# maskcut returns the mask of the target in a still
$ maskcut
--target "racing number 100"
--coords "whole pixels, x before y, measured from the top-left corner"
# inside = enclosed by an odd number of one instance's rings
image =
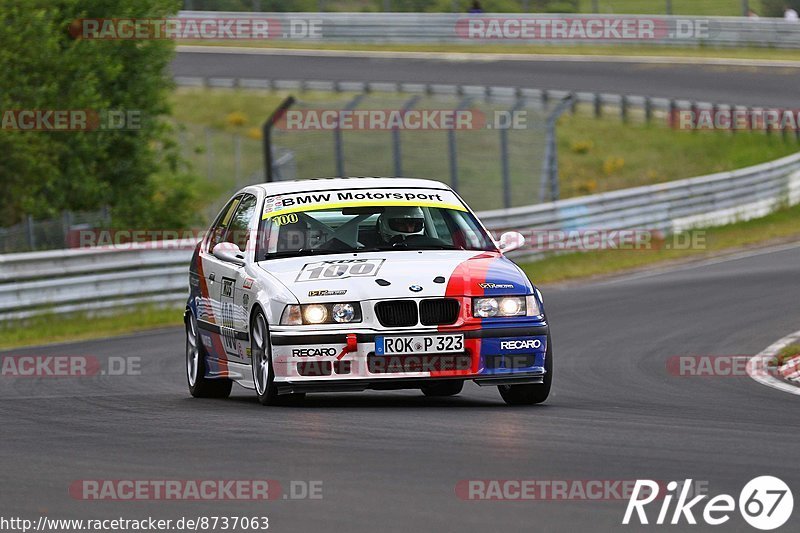
[[[301,272],[297,281],[307,281],[323,279],[339,279],[358,276],[371,276],[376,275],[383,260],[354,260],[323,262],[307,264]]]

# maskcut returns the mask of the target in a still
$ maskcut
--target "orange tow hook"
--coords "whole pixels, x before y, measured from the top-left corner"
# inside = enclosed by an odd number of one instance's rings
[[[346,339],[346,345],[341,352],[337,357],[337,360],[340,360],[348,353],[357,351],[357,338],[356,334],[350,333],[352,334],[347,334]]]

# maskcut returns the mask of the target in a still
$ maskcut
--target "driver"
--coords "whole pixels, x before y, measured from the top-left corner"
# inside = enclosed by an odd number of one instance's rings
[[[379,217],[377,223],[377,229],[378,233],[384,242],[393,244],[403,241],[413,235],[422,235],[424,230],[424,217],[421,208],[414,206],[387,206]]]

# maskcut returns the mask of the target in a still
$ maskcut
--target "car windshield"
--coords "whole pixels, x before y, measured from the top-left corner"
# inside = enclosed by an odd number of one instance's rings
[[[307,208],[301,210],[287,209],[270,210],[268,199],[261,225],[257,257],[262,260],[284,257],[371,251],[446,250],[496,251],[496,247],[489,235],[485,232],[472,214],[459,204],[440,207],[410,203],[380,205]]]

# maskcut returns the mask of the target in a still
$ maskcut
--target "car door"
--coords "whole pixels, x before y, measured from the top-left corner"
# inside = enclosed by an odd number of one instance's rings
[[[219,327],[220,340],[225,352],[226,359],[238,362],[246,362],[247,334],[247,304],[244,300],[243,284],[245,279],[243,265],[221,260],[212,255],[209,261],[213,263],[212,269],[215,278],[212,293],[215,303],[215,308],[219,310],[217,323]],[[215,240],[214,245],[224,242],[235,244],[246,258],[250,233],[249,229],[256,212],[257,198],[249,194],[243,194],[228,217],[226,213],[225,230]]]

